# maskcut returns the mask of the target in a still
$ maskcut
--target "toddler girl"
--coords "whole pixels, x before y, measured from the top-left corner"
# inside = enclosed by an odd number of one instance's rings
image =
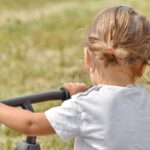
[[[126,6],[108,8],[97,15],[89,31],[85,41],[84,58],[85,66],[89,68],[90,78],[93,84],[92,88],[88,89],[84,83],[67,83],[63,86],[70,92],[71,99],[66,101],[60,106],[52,108],[43,113],[33,113],[25,110],[14,108],[1,104],[0,105],[0,122],[13,129],[30,136],[52,134],[56,133],[64,140],[75,138],[74,150],[79,150],[146,150],[150,150],[150,94],[144,87],[135,85],[137,78],[141,77],[144,71],[144,68],[148,65],[150,58],[150,24],[148,20],[133,9]]]

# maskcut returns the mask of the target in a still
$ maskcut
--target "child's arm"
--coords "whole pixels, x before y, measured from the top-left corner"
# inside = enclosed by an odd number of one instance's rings
[[[8,127],[24,134],[32,136],[44,135],[53,134],[56,132],[54,130],[48,121],[44,113],[34,113],[30,111],[22,109],[11,107],[0,103],[0,123],[2,123],[6,125]],[[83,92],[87,90],[88,89],[86,85],[82,83],[66,83],[64,86],[69,92],[71,96],[79,92]]]
[[[0,123],[2,123],[6,125],[8,127],[15,130],[27,135],[33,136],[42,135],[46,135],[55,133],[54,129],[52,128],[50,124],[46,118],[44,113],[34,113],[27,110],[19,109],[20,108],[15,108],[2,104],[0,104]]]

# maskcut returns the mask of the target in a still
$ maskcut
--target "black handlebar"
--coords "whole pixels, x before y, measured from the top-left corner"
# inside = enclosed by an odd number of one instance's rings
[[[70,97],[69,93],[65,88],[61,88],[59,91],[55,91],[42,93],[31,95],[19,97],[10,99],[8,99],[0,101],[0,103],[4,103],[4,104],[15,107],[24,105],[26,103],[30,103],[30,104],[42,102],[52,100],[64,100],[62,101],[69,99]]]
[[[62,88],[58,91],[48,92],[37,94],[25,96],[9,99],[8,99],[1,101],[0,102],[1,103],[11,106],[15,107],[20,106],[24,109],[29,110],[33,112],[34,112],[34,110],[31,104],[36,103],[52,100],[63,100],[63,101],[68,99],[70,98],[70,94],[69,93],[65,88]],[[26,140],[21,142],[16,146],[16,150],[41,150],[40,146],[36,141],[36,137],[33,137],[27,136]]]

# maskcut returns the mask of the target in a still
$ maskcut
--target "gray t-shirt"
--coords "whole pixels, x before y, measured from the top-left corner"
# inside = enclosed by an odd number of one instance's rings
[[[69,100],[65,101],[61,106],[52,108],[45,112],[46,117],[56,132],[63,140],[67,140],[75,138],[75,142],[74,147],[75,150],[150,150],[150,95],[148,91],[144,87],[140,86],[130,85],[125,87],[106,85],[99,85],[93,87],[86,92],[75,95]]]

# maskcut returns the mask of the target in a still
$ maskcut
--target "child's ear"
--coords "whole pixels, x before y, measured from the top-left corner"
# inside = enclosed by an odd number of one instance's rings
[[[88,49],[89,48],[84,48],[84,61],[85,67],[90,68],[94,67],[93,66],[92,56],[91,55]]]

